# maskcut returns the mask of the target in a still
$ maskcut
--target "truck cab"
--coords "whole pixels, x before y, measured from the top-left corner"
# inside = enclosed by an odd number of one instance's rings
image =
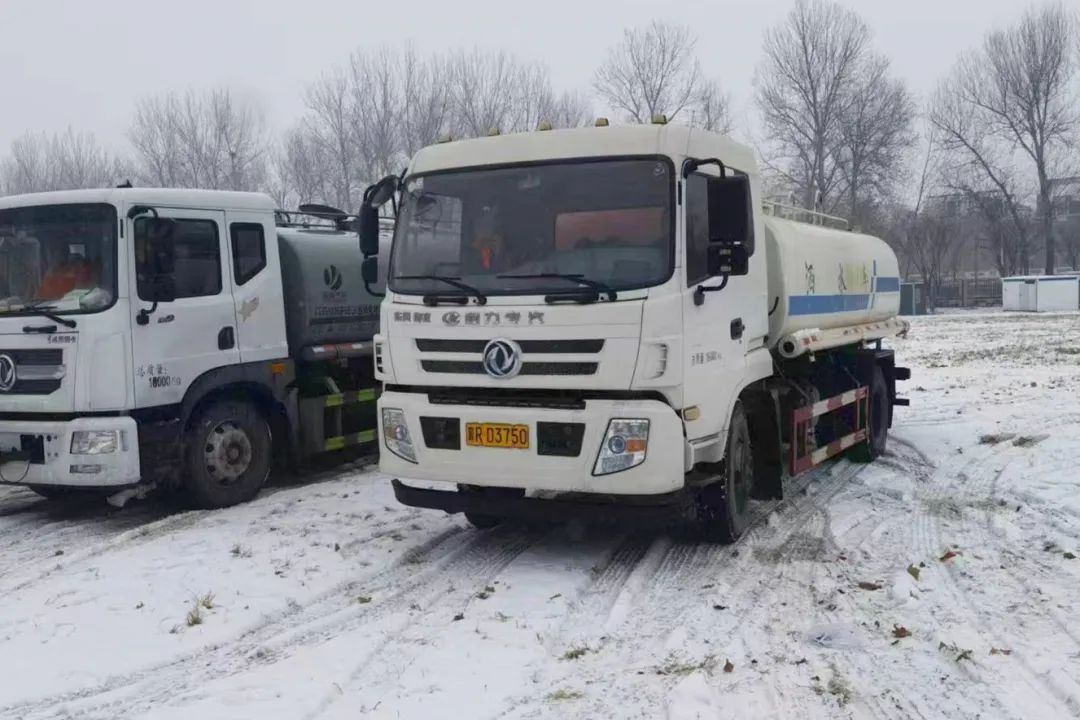
[[[397,497],[407,504],[464,512],[477,525],[493,524],[500,515],[599,514],[640,509],[642,503],[680,512],[689,474],[724,459],[734,409],[743,390],[771,375],[765,251],[752,240],[763,235],[760,214],[751,209],[762,191],[751,150],[720,136],[668,124],[534,132],[435,145],[417,153],[401,183],[401,204],[376,350],[376,371],[385,388],[379,403],[383,442],[381,470],[395,478]],[[740,269],[723,266],[723,254],[735,248],[741,256]],[[572,505],[553,498],[575,496]]]

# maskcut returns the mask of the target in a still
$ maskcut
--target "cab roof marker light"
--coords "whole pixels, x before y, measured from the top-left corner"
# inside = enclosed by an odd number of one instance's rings
[[[549,131],[553,129],[552,123],[546,121],[540,123],[537,128],[538,131]]]
[[[657,114],[652,117],[652,124],[661,125],[666,125],[668,122],[668,117],[664,114]]]
[[[451,142],[453,139],[450,134],[444,134],[439,136],[437,140],[437,144],[443,144]]]
[[[498,127],[494,127],[489,129],[487,133],[489,137],[492,137],[500,135],[500,131]]]
[[[598,117],[595,122],[595,127],[609,127],[609,122],[608,118],[604,117]]]

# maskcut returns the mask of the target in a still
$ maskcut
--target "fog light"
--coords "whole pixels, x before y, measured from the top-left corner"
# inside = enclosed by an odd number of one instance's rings
[[[650,421],[646,419],[615,419],[610,421],[594,467],[593,475],[603,475],[623,471],[640,465],[646,458],[650,425]]]
[[[114,430],[104,431],[75,431],[72,435],[70,451],[72,455],[90,455],[115,453],[119,445],[118,431]]]
[[[75,465],[71,465],[69,468],[71,474],[97,474],[101,472],[104,466],[93,464],[77,464]]]
[[[415,451],[406,422],[404,413],[401,409],[387,408],[382,408],[382,417],[384,442],[388,450],[399,457],[413,463],[417,463]]]

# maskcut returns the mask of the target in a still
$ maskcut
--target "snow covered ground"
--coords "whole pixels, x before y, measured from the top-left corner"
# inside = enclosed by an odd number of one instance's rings
[[[785,501],[755,507],[759,520],[743,540],[731,548],[693,544],[677,538],[573,527],[471,530],[460,519],[396,506],[385,478],[359,467],[265,492],[256,502],[224,512],[174,512],[154,500],[117,511],[99,504],[50,504],[21,489],[0,488],[0,718],[149,718],[171,719],[442,718],[1063,718],[1080,712],[1080,316],[985,313],[918,318],[896,350],[915,375],[907,388],[911,408],[898,408],[888,456],[868,468],[840,462],[789,484]]]

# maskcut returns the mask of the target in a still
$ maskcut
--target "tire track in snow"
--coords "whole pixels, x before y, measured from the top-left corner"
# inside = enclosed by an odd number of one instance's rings
[[[603,683],[609,687],[602,706],[593,707],[594,715],[624,703],[640,704],[642,690],[633,680],[635,670],[646,672],[664,661],[664,648],[673,630],[686,627],[686,618],[695,609],[706,607],[713,613],[710,597],[731,607],[752,607],[769,588],[770,582],[754,569],[761,566],[755,548],[775,551],[810,522],[813,511],[839,493],[863,468],[845,461],[840,461],[787,482],[784,500],[754,504],[753,522],[739,542],[728,547],[704,543],[677,543],[670,546],[654,571],[650,570],[642,592],[627,590],[625,581],[615,603],[625,609],[622,620],[607,628],[604,641],[589,658],[597,658],[574,669],[572,676],[575,685]],[[601,663],[609,649],[621,658],[629,658],[632,664],[629,668],[623,661],[610,666]],[[577,638],[563,636],[547,641],[548,645],[565,646]],[[551,687],[561,686],[567,679],[563,674],[545,679]],[[586,615],[568,621],[564,626],[579,627],[590,620]],[[664,679],[665,695],[677,679]],[[662,706],[665,697],[653,697],[653,705]],[[770,516],[781,518],[776,522],[766,522]]]
[[[66,709],[70,718],[93,716],[104,711],[108,717],[133,715],[200,689],[208,683],[243,672],[261,664],[280,662],[301,647],[313,645],[364,626],[380,622],[401,611],[402,602],[443,595],[442,583],[450,578],[458,582],[487,577],[506,565],[537,540],[522,531],[475,533],[456,526],[405,552],[401,561],[367,579],[346,581],[316,596],[305,605],[293,605],[268,616],[234,638],[126,675],[109,678],[96,687],[0,708],[0,717],[12,712],[17,718],[52,717],[58,706],[72,705]],[[370,605],[352,602],[360,590],[374,598]],[[421,567],[409,561],[427,555],[427,562]],[[109,701],[108,696],[116,693],[136,695]],[[399,623],[407,626],[408,616],[401,617]]]
[[[1056,682],[1050,681],[1033,669],[1021,653],[1014,650],[1016,638],[1005,631],[1008,622],[995,622],[995,618],[985,619],[987,613],[958,581],[956,565],[942,562],[943,589],[952,601],[947,608],[955,614],[955,623],[961,627],[966,626],[983,640],[985,645],[1012,649],[1012,653],[1003,657],[1015,672],[1007,675],[979,663],[972,672],[990,688],[998,685],[982,677],[986,672],[996,672],[999,682],[1016,678],[1029,688],[1025,702],[1040,706],[1044,717],[1080,716],[1080,703]],[[973,459],[967,455],[955,469],[948,464],[934,469],[931,465],[931,481],[919,497],[914,518],[915,536],[915,549],[930,562],[936,562],[948,546],[942,538],[943,523],[939,514],[928,512],[927,507],[947,507],[950,501],[955,502],[954,485],[938,481],[963,472],[970,482],[968,488],[992,488],[1001,473],[988,467],[997,458],[1009,452],[1011,445],[994,446]],[[996,693],[999,702],[1008,706],[1007,699]],[[988,532],[977,539],[984,543]],[[1031,711],[1026,706],[1019,715]],[[968,547],[979,547],[974,543],[968,543]],[[970,536],[962,531],[956,535]],[[984,495],[978,499],[987,500],[988,496]]]

